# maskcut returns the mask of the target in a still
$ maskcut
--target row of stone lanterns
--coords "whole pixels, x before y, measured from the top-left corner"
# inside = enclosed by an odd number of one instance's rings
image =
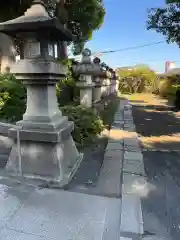
[[[117,88],[116,87],[118,80],[115,72],[110,68],[106,65],[104,63],[100,64],[100,60],[99,58],[95,58],[92,63],[91,58],[91,52],[89,49],[85,49],[82,54],[82,61],[73,68],[73,70],[79,77],[79,81],[78,81],[76,86],[80,89],[80,104],[89,107],[96,107],[103,97],[109,96],[109,95],[118,93],[116,92]]]
[[[71,133],[73,129],[73,122],[69,122],[67,117],[63,116],[58,106],[56,95],[56,83],[67,74],[67,68],[55,60],[56,59],[54,46],[57,45],[59,57],[64,55],[64,42],[75,40],[75,37],[55,18],[51,18],[48,14],[43,1],[39,0],[35,0],[23,16],[17,18],[0,24],[0,32],[19,39],[24,43],[21,47],[21,59],[11,66],[11,73],[15,74],[17,79],[23,82],[27,89],[27,104],[26,111],[21,121],[17,122],[15,126],[9,130],[9,135],[14,141],[10,156],[6,166],[6,172],[11,176],[21,176],[30,179],[43,181],[60,186],[66,185],[71,179],[82,161],[83,157],[78,151],[72,138]],[[77,85],[80,90],[80,104],[90,107],[100,101],[101,97],[104,92],[112,93],[115,90],[107,90],[107,81],[109,77],[107,69],[103,70],[103,68],[100,64],[100,60],[96,58],[93,63],[91,60],[91,53],[87,48],[83,52],[82,62],[74,67],[74,72],[80,76]]]

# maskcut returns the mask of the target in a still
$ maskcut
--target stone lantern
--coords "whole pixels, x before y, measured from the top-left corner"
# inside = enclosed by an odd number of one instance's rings
[[[30,179],[40,180],[61,186],[65,185],[69,182],[76,171],[82,159],[82,155],[77,150],[71,135],[73,128],[73,122],[69,122],[67,117],[63,116],[58,106],[56,95],[56,83],[65,76],[67,71],[66,67],[55,61],[55,56],[54,43],[61,41],[72,41],[73,36],[56,18],[52,18],[47,14],[43,1],[37,0],[33,2],[31,7],[27,10],[23,16],[0,24],[0,32],[20,39],[24,42],[22,50],[24,51],[24,57],[11,67],[11,73],[15,74],[17,79],[22,81],[27,89],[27,108],[22,120],[16,123],[17,126],[9,130],[9,136],[14,139],[14,145],[7,163],[6,168],[8,174],[17,176],[21,175],[26,178]]]
[[[104,78],[106,77],[106,73],[102,68],[100,64],[100,59],[96,57],[95,59],[94,57],[93,63],[94,63],[96,67],[96,72],[95,70],[94,76],[95,88],[93,90],[93,101],[95,105],[101,100],[101,89],[103,82]]]
[[[115,83],[115,87],[116,95],[118,93],[119,87],[119,77],[117,72],[115,70],[114,73]]]
[[[104,97],[105,97],[109,95],[109,89],[110,81],[110,77],[111,75],[109,70],[110,70],[109,66],[106,65],[105,67],[105,71],[106,75],[105,73],[104,78],[102,90]]]
[[[91,57],[91,51],[88,49],[84,49],[82,53],[82,59],[81,63],[77,64],[73,69],[73,70],[75,73],[75,74],[79,75],[79,80],[76,85],[80,90],[80,104],[85,106],[88,107],[92,107],[92,89],[93,89],[95,85],[92,78],[93,75],[95,70],[95,66],[91,61],[90,55]]]
[[[112,68],[109,69],[110,75],[110,81],[109,90],[109,94],[112,94],[113,92],[114,76],[114,73]]]

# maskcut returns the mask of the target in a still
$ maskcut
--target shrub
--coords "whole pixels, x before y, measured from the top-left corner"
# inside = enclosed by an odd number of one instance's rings
[[[101,132],[104,128],[104,126],[102,120],[95,114],[91,108],[89,108],[78,105],[79,106],[69,106],[61,107],[63,114],[64,115],[68,116],[69,120],[74,122],[75,126],[73,133],[73,137],[75,141],[78,145],[82,147],[95,140],[96,138]]]
[[[68,69],[68,70],[67,74],[65,78],[60,80],[57,84],[56,87],[56,92],[59,105],[63,106],[68,104],[72,104],[74,100],[77,96],[78,95],[79,97],[79,92],[77,92],[76,85],[76,81],[78,80],[76,76],[74,75],[72,67],[73,67],[73,63],[72,60],[68,60],[66,61],[66,65]]]
[[[180,83],[179,78],[180,77],[174,76],[170,76],[172,77],[168,77],[160,81],[159,88],[159,92],[160,96],[165,97],[169,96],[170,95],[174,97],[175,97],[177,89]]]
[[[24,86],[11,74],[1,74],[0,77],[0,118],[6,120],[10,122],[18,121],[18,120],[22,119],[22,116],[25,111],[26,101],[26,92]]]
[[[148,92],[152,92],[156,90],[157,88],[157,78],[156,74],[152,70],[147,67],[139,67],[131,70],[121,70],[119,71],[119,75],[121,79],[119,82],[119,91],[122,93],[135,93]]]

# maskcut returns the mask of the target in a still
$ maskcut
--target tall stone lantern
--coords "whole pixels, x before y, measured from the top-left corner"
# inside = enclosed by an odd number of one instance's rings
[[[113,69],[111,68],[109,69],[110,75],[110,83],[109,90],[109,94],[112,94],[114,92],[113,88],[114,80],[114,76]]]
[[[92,92],[95,85],[92,78],[95,70],[94,67],[95,67],[91,60],[90,55],[91,57],[91,51],[88,49],[84,49],[82,53],[82,61],[73,68],[74,73],[78,75],[79,76],[79,80],[76,85],[80,90],[80,104],[85,106],[88,107],[92,107]]]
[[[96,70],[94,74],[94,78],[95,88],[93,90],[93,102],[95,105],[98,104],[98,103],[101,99],[101,89],[103,82],[103,81],[106,76],[106,72],[104,71],[103,70],[100,64],[101,60],[100,59],[96,57],[95,59],[94,57],[93,63],[95,64],[96,68]]]
[[[117,71],[113,71],[113,81],[114,87],[113,85],[114,94],[117,94],[118,92],[118,87],[119,83],[118,80],[118,76],[116,72]]]
[[[117,71],[115,71],[116,81],[116,91],[118,92],[119,87],[119,83],[120,79],[119,75]]]
[[[109,95],[109,91],[110,81],[111,75],[110,71],[110,67],[106,65],[105,69],[106,67],[106,74],[104,80],[104,89],[103,92],[104,90],[104,95],[107,96]]]
[[[62,186],[68,183],[76,171],[82,159],[82,155],[77,150],[71,135],[73,128],[73,122],[69,122],[67,117],[63,116],[58,106],[56,95],[56,83],[65,76],[67,71],[66,67],[55,61],[54,43],[61,41],[72,41],[73,35],[56,19],[49,16],[42,1],[38,0],[33,2],[31,7],[27,10],[23,16],[0,24],[0,31],[10,36],[23,40],[23,44],[24,58],[20,60],[11,67],[11,73],[15,74],[17,79],[22,81],[27,89],[27,108],[22,120],[16,123],[17,126],[9,130],[9,135],[15,142],[6,166],[6,170],[8,174],[17,176],[22,175],[23,177],[58,184],[58,186]]]
[[[101,63],[100,64],[100,68],[102,69],[103,75],[102,73],[101,86],[101,98],[104,97],[105,93],[105,83],[107,74],[106,67],[107,65],[103,62]]]

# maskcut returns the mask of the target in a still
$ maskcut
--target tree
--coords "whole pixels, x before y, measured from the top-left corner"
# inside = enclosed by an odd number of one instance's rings
[[[155,31],[164,35],[165,37],[166,35],[167,41],[168,43],[173,42],[177,43],[180,47],[180,0],[166,0],[166,7],[162,8],[153,8],[149,10],[147,25],[148,30],[151,29],[155,30]]]
[[[131,93],[147,91],[154,91],[156,87],[156,81],[157,77],[154,71],[153,71],[147,66],[142,64],[142,65],[137,66],[131,70],[120,70],[118,73],[119,76],[121,80],[120,81],[120,85],[119,87],[121,92],[127,92]]]
[[[60,20],[62,24],[66,25],[71,32],[78,37],[78,41],[73,43],[74,48],[73,49],[74,54],[79,54],[82,50],[84,46],[85,41],[86,41],[92,36],[92,32],[97,29],[102,25],[104,19],[105,11],[102,2],[103,0],[68,0],[43,0],[45,4],[50,15],[56,17]],[[0,22],[6,21],[17,17],[22,15],[32,3],[32,0],[0,0]],[[3,70],[10,67],[11,59],[14,53],[10,53],[9,49],[14,49],[12,44],[8,45],[4,40],[4,36],[0,33],[0,53],[1,63],[3,58],[5,59],[5,63],[2,64],[4,67],[0,69]],[[14,44],[16,47],[17,52],[19,55],[20,43],[19,39],[14,39]],[[6,47],[2,48],[2,42],[6,43]],[[2,51],[2,49],[7,49],[9,51]]]
[[[81,0],[44,0],[44,4],[45,3],[50,14],[59,18],[62,23],[66,24],[69,29],[76,35],[84,39],[88,39],[92,36],[92,32],[97,29],[102,25],[104,19],[105,11],[103,4],[103,0],[85,0],[87,1]],[[19,16],[23,14],[33,1],[31,0],[0,0],[0,22],[5,21]]]

